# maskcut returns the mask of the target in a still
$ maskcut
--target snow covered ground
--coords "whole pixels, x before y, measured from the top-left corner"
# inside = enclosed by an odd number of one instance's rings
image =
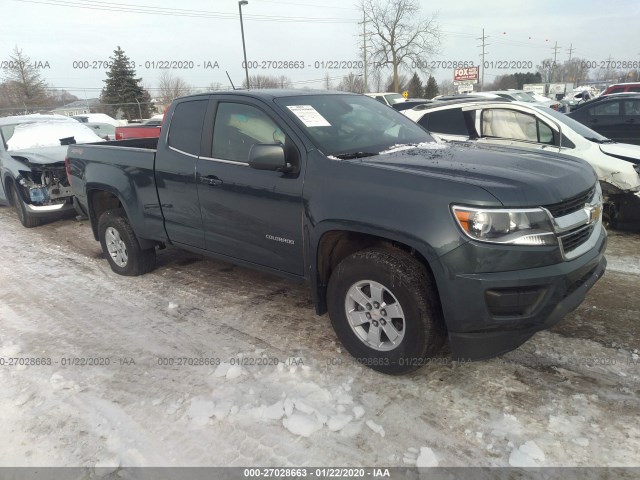
[[[0,366],[0,466],[408,466],[589,466],[636,466],[640,464],[640,361],[637,348],[640,335],[640,235],[611,234],[608,272],[590,293],[585,303],[552,331],[540,333],[521,348],[498,359],[470,364],[444,362],[403,377],[388,377],[361,366],[340,348],[327,317],[314,316],[308,287],[170,248],[159,253],[157,270],[142,277],[130,278],[113,275],[86,223],[67,219],[27,231],[19,224],[12,209],[0,208],[0,357],[51,359],[51,365]],[[91,359],[99,365],[69,365],[75,359]]]

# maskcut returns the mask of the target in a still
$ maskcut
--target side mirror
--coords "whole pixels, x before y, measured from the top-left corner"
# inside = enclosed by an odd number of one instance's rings
[[[286,161],[284,146],[281,144],[254,144],[251,148],[249,154],[249,167],[260,170],[283,171],[288,170],[289,166]]]

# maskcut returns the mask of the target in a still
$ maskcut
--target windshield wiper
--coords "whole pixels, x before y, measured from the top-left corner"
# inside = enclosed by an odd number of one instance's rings
[[[335,155],[333,155],[337,158],[346,160],[348,159],[352,159],[368,157],[378,155],[378,153],[376,152],[349,152],[351,153],[347,153]]]

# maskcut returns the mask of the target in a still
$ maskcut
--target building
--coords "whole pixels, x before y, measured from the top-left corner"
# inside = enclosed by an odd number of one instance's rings
[[[96,108],[100,104],[100,100],[97,98],[91,98],[93,99],[78,100],[52,110],[48,113],[69,116],[85,114],[92,113],[92,109]]]

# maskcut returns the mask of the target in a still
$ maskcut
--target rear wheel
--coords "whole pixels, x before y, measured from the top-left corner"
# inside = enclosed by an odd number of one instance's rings
[[[32,228],[42,224],[42,219],[31,214],[27,211],[26,206],[19,194],[16,186],[12,183],[8,183],[8,192],[19,219],[22,225],[27,228]]]
[[[429,358],[439,353],[446,339],[437,296],[433,282],[423,266],[414,258],[402,251],[373,248],[358,252],[344,259],[332,273],[328,288],[328,307],[332,323],[337,335],[345,347],[360,363],[387,374],[401,374],[414,370],[427,363]]]
[[[126,216],[122,209],[115,209],[104,212],[99,218],[98,227],[99,238],[104,253],[113,271],[121,275],[130,276],[137,276],[151,271],[155,266],[156,255],[155,248],[142,249],[135,234],[132,229]]]

